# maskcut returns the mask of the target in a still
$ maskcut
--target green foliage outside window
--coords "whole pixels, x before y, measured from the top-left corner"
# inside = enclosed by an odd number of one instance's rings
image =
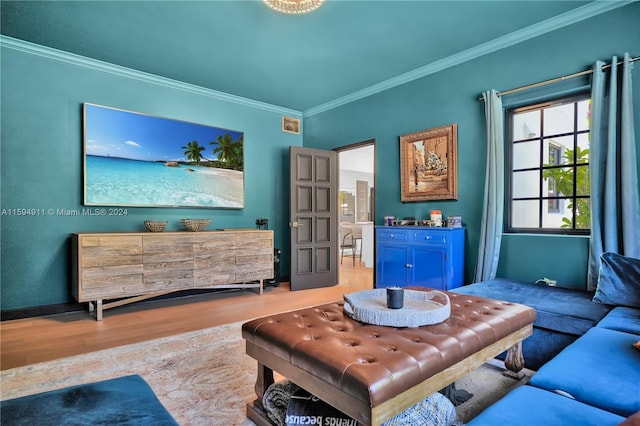
[[[545,180],[555,183],[555,188],[559,196],[589,195],[590,191],[590,173],[588,164],[589,160],[589,149],[582,149],[578,146],[575,151],[567,148],[563,154],[564,164],[575,164],[577,167],[561,167],[551,168],[543,170],[543,176]],[[590,198],[575,198],[575,229],[590,229]],[[571,218],[563,217],[561,227],[573,229],[574,224]],[[574,208],[573,202],[568,205],[569,210]],[[545,166],[553,166],[553,164],[548,164]],[[584,167],[579,165],[584,163]]]

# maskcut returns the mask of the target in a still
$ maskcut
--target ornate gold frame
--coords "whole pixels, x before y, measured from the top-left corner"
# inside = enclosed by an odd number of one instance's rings
[[[409,202],[435,200],[457,200],[458,194],[457,171],[457,123],[447,125],[400,136],[400,163],[401,185],[401,202]]]

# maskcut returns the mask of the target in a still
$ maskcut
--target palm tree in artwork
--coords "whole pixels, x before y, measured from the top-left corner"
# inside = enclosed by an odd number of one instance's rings
[[[185,146],[180,147],[185,150],[184,153],[189,160],[195,161],[198,165],[203,158],[201,152],[205,150],[206,147],[200,146],[198,142],[194,140],[190,142]]]
[[[209,143],[218,145],[213,149],[213,153],[217,155],[218,160],[226,164],[230,168],[238,170],[242,170],[243,166],[243,136],[240,136],[237,140],[233,141],[230,134],[228,132],[223,136],[218,136],[216,140]]]

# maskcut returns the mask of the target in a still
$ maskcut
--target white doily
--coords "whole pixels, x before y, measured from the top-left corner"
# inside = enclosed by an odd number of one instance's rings
[[[424,325],[436,324],[444,321],[449,318],[451,311],[450,299],[445,293],[436,290],[428,291],[404,290],[404,307],[399,309],[391,309],[387,307],[386,288],[377,289],[360,291],[344,295],[344,310],[349,316],[358,321],[370,324],[400,327],[418,327]]]

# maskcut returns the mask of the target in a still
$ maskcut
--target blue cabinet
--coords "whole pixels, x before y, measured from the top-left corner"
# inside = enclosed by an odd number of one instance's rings
[[[421,286],[447,290],[462,286],[464,278],[464,248],[465,228],[406,227],[394,227],[376,226],[376,288],[381,288],[393,286]]]

